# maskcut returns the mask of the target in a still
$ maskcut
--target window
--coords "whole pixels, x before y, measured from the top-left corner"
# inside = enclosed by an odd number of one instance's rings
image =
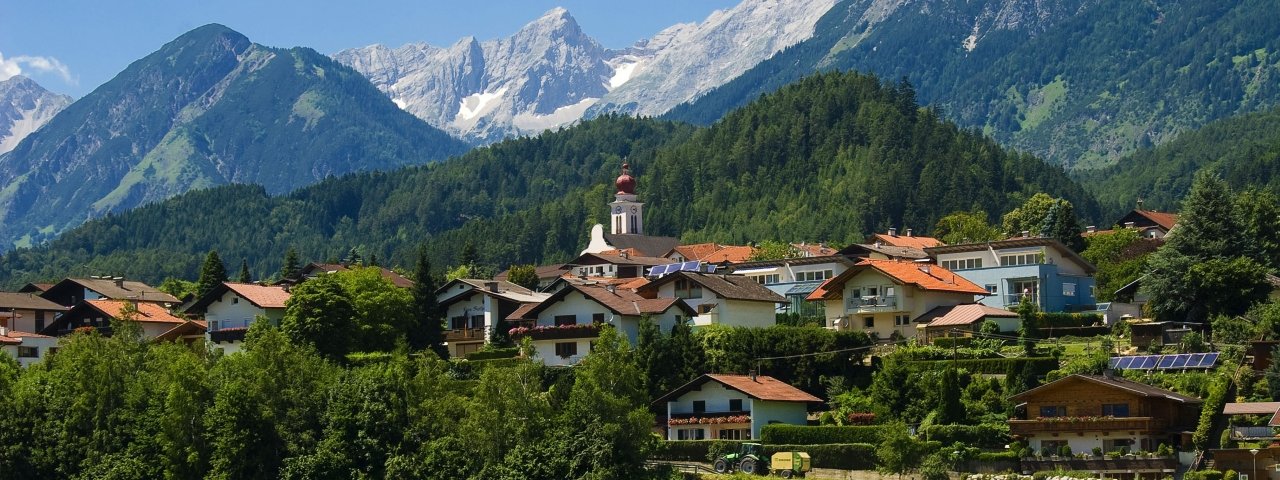
[[[985,287],[988,292],[992,294],[997,294],[998,292],[998,285],[994,284],[986,284]]]
[[[743,411],[743,405],[741,399],[729,399],[729,410],[734,412],[738,412]]]
[[[1066,406],[1040,406],[1040,417],[1050,418],[1051,417],[1062,417],[1066,416]]]
[[[698,400],[692,402],[692,408],[694,413],[702,413],[706,411],[706,402],[702,400]]]
[[[675,280],[675,293],[677,298],[687,299],[692,298],[702,298],[702,287],[700,284],[683,278]]]
[[[705,440],[705,430],[701,428],[683,428],[676,431],[678,440]]]
[[[871,297],[878,296],[879,292],[879,288],[875,286],[868,287],[864,287],[862,290],[862,296],[867,297]]]
[[[833,276],[833,270],[822,270],[818,271],[805,271],[797,272],[797,281],[819,281],[828,279]]]
[[[554,317],[554,322],[555,326],[573,325],[577,325],[576,315],[558,315]]]
[[[605,313],[594,313],[591,321],[595,324],[601,324],[605,322]]]
[[[38,358],[39,354],[38,347],[29,347],[19,346],[17,349],[17,354],[18,358]]]
[[[1034,252],[1030,253],[1009,255],[1000,255],[1000,262],[1002,266],[1032,265],[1041,263],[1040,258],[1041,254],[1038,252]]]
[[[905,326],[910,324],[910,319],[909,315],[895,315],[895,326]]]
[[[965,258],[967,259],[946,260],[941,262],[941,264],[945,269],[954,271],[959,270],[974,269],[983,268],[983,263],[982,258]]]
[[[1063,447],[1068,446],[1068,442],[1064,440],[1042,440],[1041,443],[1042,453],[1050,455],[1057,455],[1061,451]]]
[[[466,316],[456,316],[451,318],[450,323],[451,329],[457,330],[466,329]]]
[[[719,431],[719,440],[750,440],[750,429],[723,429]]]
[[[874,328],[875,324],[874,319],[874,317],[868,316],[869,317],[864,317],[864,328]]]
[[[555,344],[555,354],[561,358],[568,358],[577,355],[577,349],[578,345],[577,342],[561,342]]]
[[[40,311],[36,313],[35,325],[36,329],[36,333],[40,332],[45,328],[46,324],[46,312]]]
[[[470,328],[482,328],[484,325],[484,315],[472,315],[471,317]]]
[[[1038,280],[1021,280],[1017,281],[1013,281],[1011,285],[1011,292],[1014,298],[1012,303],[1015,303],[1023,297],[1029,298],[1033,301],[1038,300]]]
[[[1126,402],[1125,404],[1102,404],[1102,412],[1103,416],[1116,417],[1129,417],[1129,406]]]
[[[698,314],[708,314],[718,305],[713,303],[707,304],[706,303],[698,305]]]
[[[1076,283],[1063,283],[1063,296],[1076,296]]]
[[[219,330],[219,321],[215,320],[213,320],[209,322],[210,329],[209,327],[210,332],[211,331],[215,331]]]
[[[238,304],[239,297],[233,297],[232,299],[232,303],[234,304]]]
[[[780,283],[780,274],[766,274],[764,275],[754,275],[749,277],[758,283],[767,285],[772,284]]]

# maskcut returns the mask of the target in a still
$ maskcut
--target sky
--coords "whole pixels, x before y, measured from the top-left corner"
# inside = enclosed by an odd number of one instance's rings
[[[674,24],[701,21],[714,11],[735,6],[739,0],[646,0],[634,3],[605,0],[481,0],[459,1],[429,0],[365,0],[359,1],[307,0],[0,0],[0,81],[21,73],[50,90],[80,98],[116,75],[130,63],[154,51],[181,34],[208,23],[220,23],[243,34],[256,43],[274,47],[306,46],[326,54],[377,43],[394,47],[419,41],[444,47],[469,34],[483,40],[508,36],[555,6],[566,8],[586,33],[608,48],[622,48]]]

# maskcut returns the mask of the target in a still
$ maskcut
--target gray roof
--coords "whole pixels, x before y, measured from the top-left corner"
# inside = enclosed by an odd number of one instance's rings
[[[179,299],[156,288],[142,282],[125,280],[119,281],[107,278],[68,278],[59,283],[72,282],[78,284],[101,295],[106,298],[116,300],[124,300],[131,299],[139,301],[170,303],[181,303]]]
[[[43,298],[32,293],[20,293],[0,292],[0,309],[59,311],[66,311],[68,308]]]
[[[770,290],[749,277],[741,275],[712,274],[708,273],[687,271],[682,271],[665,275],[639,288],[639,290],[655,290],[661,285],[679,278],[685,278],[706,288],[727,299],[784,303],[788,301],[786,298]]]
[[[628,234],[614,234],[604,233],[603,238],[611,246],[618,250],[631,248],[639,251],[642,255],[650,257],[663,257],[679,246],[679,240],[673,237],[668,237]]]

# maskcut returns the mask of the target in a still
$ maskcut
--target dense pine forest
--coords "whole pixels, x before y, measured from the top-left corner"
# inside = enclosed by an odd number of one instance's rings
[[[571,259],[585,242],[589,225],[603,220],[612,182],[625,158],[638,171],[641,200],[648,203],[648,233],[679,236],[684,240],[741,243],[774,240],[849,243],[890,226],[926,229],[952,211],[987,211],[991,222],[1039,191],[1071,200],[1081,218],[1092,219],[1099,213],[1095,202],[1058,167],[1006,149],[976,133],[963,130],[918,105],[909,84],[882,82],[869,75],[828,73],[813,76],[756,101],[707,129],[657,120],[607,116],[567,129],[478,149],[440,164],[333,178],[278,198],[255,186],[227,186],[198,191],[88,223],[42,246],[8,252],[0,263],[0,275],[8,285],[75,274],[115,274],[155,282],[171,276],[192,278],[205,252],[216,248],[230,263],[246,258],[256,277],[277,270],[285,249],[292,246],[308,260],[340,259],[353,248],[390,264],[407,264],[417,244],[426,241],[435,265],[456,264],[458,250],[472,242],[482,263],[499,266]]]

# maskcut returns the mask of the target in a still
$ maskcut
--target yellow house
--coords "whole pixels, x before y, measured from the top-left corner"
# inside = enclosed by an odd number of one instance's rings
[[[936,307],[973,303],[974,295],[987,295],[986,289],[942,267],[931,264],[906,261],[865,259],[837,276],[828,280],[809,296],[807,300],[823,302],[828,328],[843,330],[863,330],[879,339],[885,340],[896,337],[913,338],[924,324],[914,321]]]

